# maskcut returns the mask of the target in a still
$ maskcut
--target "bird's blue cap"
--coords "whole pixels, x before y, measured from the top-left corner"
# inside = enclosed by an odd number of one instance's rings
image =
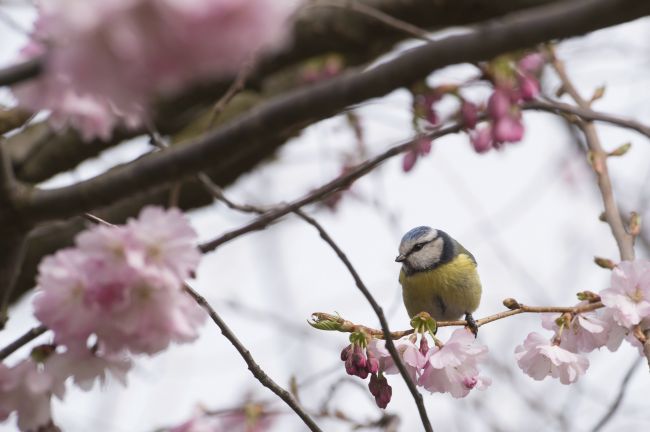
[[[420,226],[415,228],[414,228],[409,231],[403,236],[401,241],[402,243],[406,241],[411,241],[416,239],[431,231],[432,229],[431,227],[425,226]]]

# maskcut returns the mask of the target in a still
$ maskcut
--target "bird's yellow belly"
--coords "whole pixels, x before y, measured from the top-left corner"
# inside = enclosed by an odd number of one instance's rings
[[[435,320],[456,320],[466,313],[471,313],[477,309],[481,299],[481,285],[475,264],[466,254],[460,254],[449,262],[439,266],[432,270],[424,271],[407,276],[402,269],[399,280],[402,286],[404,303],[410,318],[421,312],[428,312]]]

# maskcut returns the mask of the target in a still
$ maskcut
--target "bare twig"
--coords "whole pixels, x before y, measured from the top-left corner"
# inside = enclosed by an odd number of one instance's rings
[[[206,132],[210,130],[219,116],[223,111],[227,105],[233,98],[233,97],[245,87],[246,80],[252,69],[252,64],[249,60],[241,69],[234,80],[226,91],[213,106],[210,112],[210,116],[206,128]]]
[[[433,432],[423,401],[422,395],[418,391],[416,386],[405,367],[394,345],[389,327],[382,308],[376,301],[345,254],[317,221],[298,209],[294,212],[318,231],[320,236],[333,250],[349,271],[354,280],[356,285],[370,304],[378,318],[380,322],[383,334],[386,341],[386,346],[392,358],[414,399],[424,428],[428,432]]]
[[[617,243],[621,260],[634,260],[634,236],[629,234],[626,230],[615,200],[606,160],[608,155],[603,149],[594,124],[590,121],[577,123],[585,136],[590,153],[590,159],[593,169],[597,176],[599,188],[605,209],[606,220]],[[562,89],[567,92],[582,110],[590,110],[590,103],[580,95],[568,76],[563,64],[555,55],[552,50],[552,64],[562,84]]]
[[[639,357],[631,364],[620,385],[618,393],[616,397],[607,411],[594,427],[591,432],[598,432],[611,420],[621,404],[630,381],[634,373],[641,363],[641,358]]]
[[[338,191],[343,190],[356,180],[374,169],[386,160],[410,149],[415,139],[411,139],[407,142],[395,146],[382,153],[351,168],[346,173],[323,185],[291,203],[271,209],[249,223],[241,227],[225,233],[219,237],[200,245],[200,249],[204,252],[211,251],[224,244],[244,234],[264,228],[274,221],[308,204],[321,200]],[[435,139],[445,135],[462,131],[462,125],[454,124],[433,132],[428,136]]]
[[[419,27],[385,13],[378,9],[363,3],[355,1],[345,0],[339,1],[323,0],[313,4],[311,7],[334,7],[351,10],[372,18],[387,26],[419,39],[427,41],[432,41],[427,31]]]
[[[545,111],[563,115],[575,116],[586,121],[594,121],[607,123],[624,128],[634,130],[650,138],[650,127],[642,123],[632,119],[628,119],[605,113],[595,111],[590,108],[577,107],[566,103],[552,100],[537,100],[524,104],[523,108],[525,109]]]
[[[6,358],[11,354],[20,348],[38,337],[44,333],[48,330],[44,325],[40,325],[29,330],[24,334],[14,341],[5,347],[0,350],[0,360],[4,360]]]
[[[569,313],[574,315],[591,311],[602,308],[603,306],[602,302],[599,301],[581,306],[570,307],[554,306],[529,306],[518,303],[510,310],[498,313],[476,320],[476,324],[480,327],[488,323],[523,313]],[[316,325],[320,322],[328,321],[336,323],[336,331],[348,333],[362,331],[376,338],[385,339],[385,331],[372,328],[363,325],[355,324],[339,316],[321,312],[314,312],[311,317]],[[467,326],[466,320],[454,320],[452,321],[436,321],[437,327],[460,326]],[[408,330],[395,331],[390,333],[391,339],[399,339],[413,333],[415,329],[406,329]]]
[[[248,368],[258,381],[264,386],[268,388],[286,403],[303,421],[312,432],[322,432],[318,426],[305,410],[299,404],[291,393],[281,387],[271,379],[255,361],[248,349],[240,342],[236,336],[223,320],[211,306],[206,299],[188,285],[184,284],[184,289],[209,315],[212,320],[220,329],[222,333],[235,348],[247,364]]]

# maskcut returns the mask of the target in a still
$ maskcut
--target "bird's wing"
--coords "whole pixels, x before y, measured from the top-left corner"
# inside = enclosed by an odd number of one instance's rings
[[[458,242],[454,240],[456,244],[457,249],[457,253],[461,254],[459,253],[465,254],[470,257],[470,258],[476,266],[477,264],[477,262],[474,256],[464,247]]]

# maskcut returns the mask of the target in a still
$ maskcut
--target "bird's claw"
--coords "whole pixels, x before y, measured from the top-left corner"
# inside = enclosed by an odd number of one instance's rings
[[[478,332],[478,326],[474,318],[471,313],[469,313],[469,312],[465,314],[465,320],[467,324],[467,327],[474,335],[476,339]]]

